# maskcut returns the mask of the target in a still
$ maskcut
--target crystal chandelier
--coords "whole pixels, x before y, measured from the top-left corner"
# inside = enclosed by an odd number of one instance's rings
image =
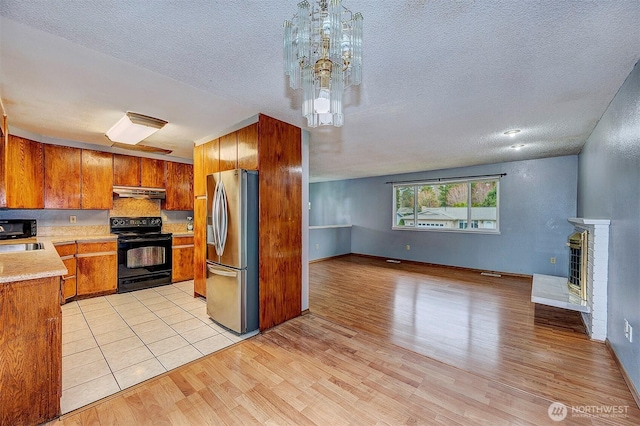
[[[289,76],[290,87],[294,89],[303,88],[302,115],[307,118],[309,128],[321,125],[332,125],[340,128],[344,122],[342,106],[343,90],[348,87],[361,84],[362,64],[362,28],[363,16],[359,13],[353,13],[342,5],[342,0],[318,0],[312,5],[305,0],[298,4],[298,10],[291,21],[285,21],[284,46],[284,63],[285,75]]]

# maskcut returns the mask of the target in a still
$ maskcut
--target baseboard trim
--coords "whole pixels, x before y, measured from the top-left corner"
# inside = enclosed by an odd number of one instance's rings
[[[450,265],[438,264],[433,263],[409,260],[399,259],[393,259],[398,260],[402,263],[421,266],[426,266],[448,268],[458,270],[480,273],[485,272],[496,274],[503,276],[532,279],[533,277],[532,275],[524,274],[519,274],[507,272],[488,270],[484,270],[480,269],[463,267]],[[386,260],[390,258],[358,253],[350,253],[352,255],[380,260]]]
[[[628,374],[626,370],[620,361],[615,351],[611,345],[608,338],[605,341],[605,345],[609,351],[612,356],[622,375],[628,387],[630,392],[634,399],[639,409],[640,407],[640,395],[638,391],[635,387]]]
[[[350,253],[346,253],[348,254],[343,254],[332,256],[322,258],[311,260],[309,261],[310,265],[311,263],[315,263],[338,258],[349,256],[352,254]]]

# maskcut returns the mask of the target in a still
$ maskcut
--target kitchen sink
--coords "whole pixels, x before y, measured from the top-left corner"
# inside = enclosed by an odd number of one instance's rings
[[[21,243],[19,244],[0,244],[0,253],[5,253],[18,252],[27,251],[42,250],[44,247],[43,243]]]

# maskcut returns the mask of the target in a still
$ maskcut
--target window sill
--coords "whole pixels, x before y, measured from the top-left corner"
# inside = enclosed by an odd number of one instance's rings
[[[430,232],[456,233],[469,234],[483,234],[500,235],[500,231],[498,230],[483,229],[473,230],[454,229],[440,228],[425,228],[403,227],[397,227],[393,226],[391,230],[407,231]]]

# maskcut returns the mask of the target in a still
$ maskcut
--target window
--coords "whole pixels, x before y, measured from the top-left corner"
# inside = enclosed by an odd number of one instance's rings
[[[496,176],[480,180],[457,180],[394,185],[394,218],[393,229],[403,229],[499,233],[499,227],[498,215],[499,209],[499,180]]]

